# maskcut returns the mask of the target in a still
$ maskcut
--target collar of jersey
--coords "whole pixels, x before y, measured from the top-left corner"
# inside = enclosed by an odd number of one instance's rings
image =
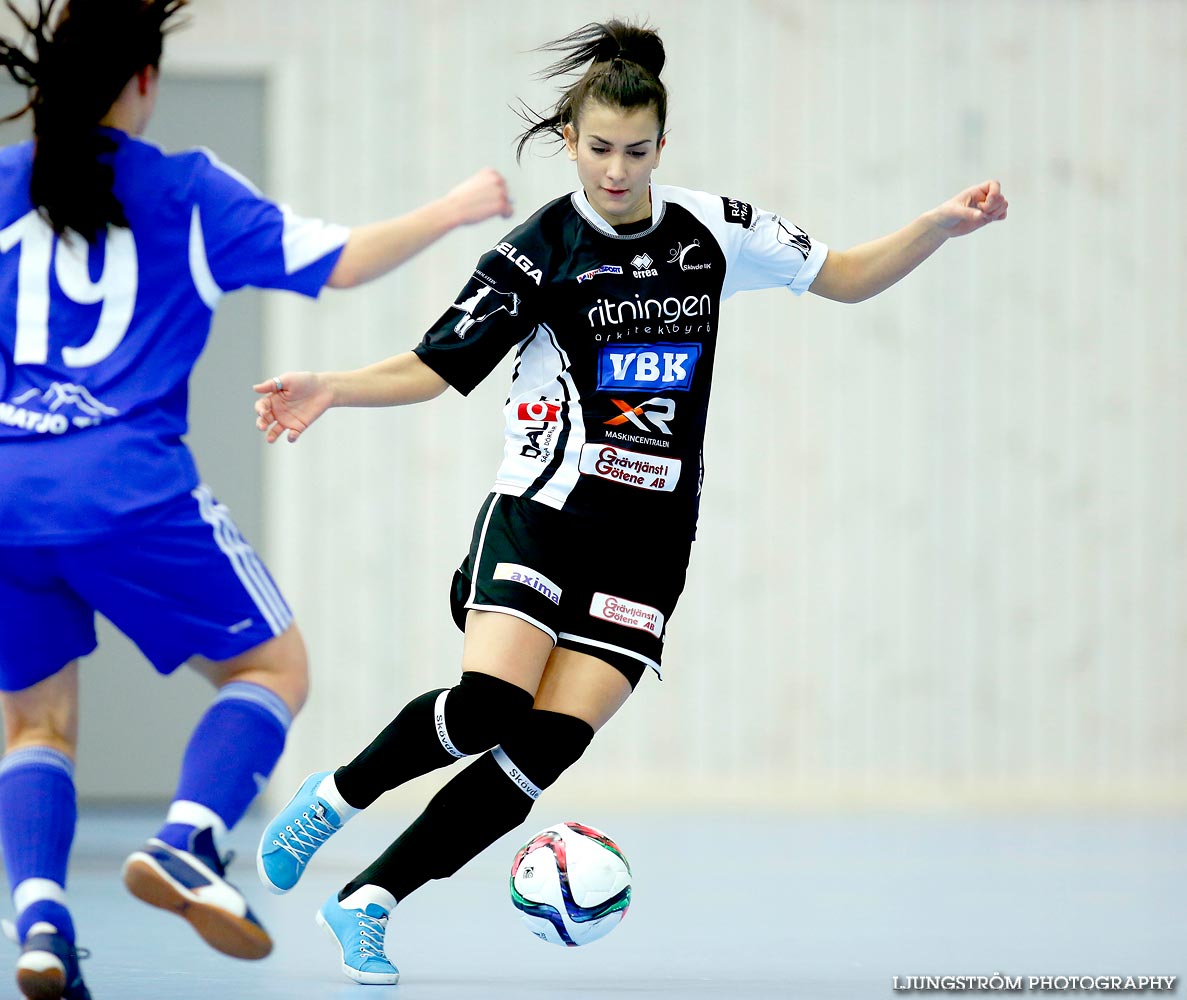
[[[574,192],[571,197],[572,204],[581,216],[602,233],[610,238],[622,240],[632,240],[648,235],[654,231],[662,220],[665,208],[665,204],[658,189],[652,184],[650,191],[652,210],[652,226],[640,232],[631,234],[619,234],[593,207],[583,189]]]

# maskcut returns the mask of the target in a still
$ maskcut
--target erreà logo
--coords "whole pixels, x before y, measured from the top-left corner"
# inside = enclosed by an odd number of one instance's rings
[[[654,276],[658,274],[658,270],[652,266],[654,262],[652,258],[644,252],[635,256],[631,261],[631,265],[634,269],[632,274],[637,278],[642,278]]]

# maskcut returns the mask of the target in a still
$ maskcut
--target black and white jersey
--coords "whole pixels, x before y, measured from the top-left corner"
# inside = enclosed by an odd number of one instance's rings
[[[581,190],[547,204],[482,257],[466,287],[415,349],[420,358],[461,393],[467,394],[516,346],[514,375],[505,407],[505,451],[493,491],[533,499],[556,509],[603,518],[653,515],[659,525],[693,533],[702,477],[702,449],[722,300],[740,290],[785,286],[799,295],[811,285],[828,250],[785,219],[737,200],[669,186],[652,185],[652,224],[628,235],[620,234],[597,214]]]

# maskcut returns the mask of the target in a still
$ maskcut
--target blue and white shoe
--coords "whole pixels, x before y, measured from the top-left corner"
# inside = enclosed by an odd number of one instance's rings
[[[180,850],[156,838],[151,839],[125,860],[122,873],[125,885],[132,894],[147,904],[181,915],[211,947],[233,957],[252,960],[265,958],[272,951],[272,942],[267,932],[249,908],[243,894],[223,877],[229,856],[224,860],[217,855],[211,830],[196,831],[189,851]]]
[[[333,786],[331,770],[310,774],[286,805],[269,823],[262,835],[257,855],[257,870],[261,880],[270,891],[277,894],[288,892],[297,884],[314,853],[357,811],[342,800]]]
[[[396,903],[395,898],[384,888],[367,884],[339,902],[336,893],[331,895],[316,914],[316,922],[333,936],[339,946],[343,973],[356,982],[366,985],[393,985],[399,982],[399,970],[387,959],[384,948],[385,936],[389,916]]]
[[[77,959],[88,957],[90,952],[78,949],[58,932],[57,928],[46,922],[37,922],[31,927],[22,948],[22,953],[17,964],[16,981],[23,995],[30,1000],[91,1000],[91,995],[84,983]]]

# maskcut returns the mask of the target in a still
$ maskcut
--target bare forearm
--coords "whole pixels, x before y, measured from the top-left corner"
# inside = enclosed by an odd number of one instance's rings
[[[461,219],[447,199],[439,199],[397,218],[353,228],[327,284],[335,288],[349,288],[368,282],[396,268],[458,226]]]
[[[333,407],[375,407],[405,405],[429,400],[443,393],[448,384],[412,352],[405,352],[360,369],[344,372],[325,372],[320,377],[331,394]]]
[[[858,302],[876,295],[905,277],[938,249],[948,238],[946,231],[933,220],[933,213],[929,211],[898,231],[841,252],[830,251],[825,263],[811,288],[814,293],[839,301]]]
[[[370,281],[396,268],[458,226],[480,222],[495,215],[510,216],[512,208],[504,179],[493,169],[485,168],[456,186],[441,198],[397,218],[353,228],[328,281],[331,287],[348,288]]]
[[[948,239],[966,235],[1007,217],[1008,202],[1001,194],[999,181],[990,180],[964,190],[896,232],[842,252],[830,252],[810,288],[813,293],[838,301],[857,302],[877,294],[899,281],[935,252]]]

